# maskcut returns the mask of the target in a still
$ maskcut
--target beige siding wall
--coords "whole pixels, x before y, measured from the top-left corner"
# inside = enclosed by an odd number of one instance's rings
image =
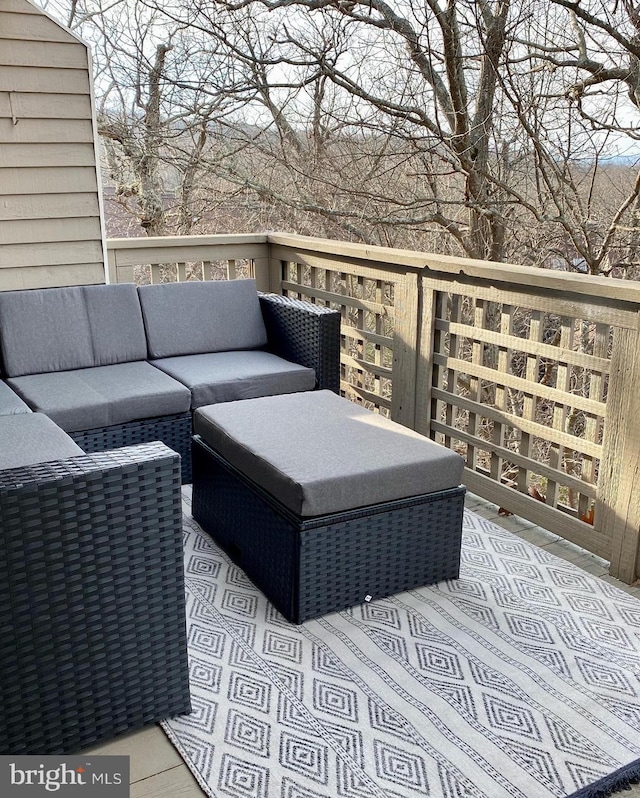
[[[103,239],[95,151],[95,134],[92,107],[89,56],[86,46],[27,0],[0,0],[0,290],[93,283],[101,283],[105,280]]]

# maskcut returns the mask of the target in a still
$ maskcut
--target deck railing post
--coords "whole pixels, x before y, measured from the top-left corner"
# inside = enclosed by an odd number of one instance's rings
[[[261,288],[258,281],[258,289],[277,294],[282,294],[282,281],[283,277],[282,270],[282,263],[280,259],[274,255],[274,244],[267,240],[267,256],[265,260],[264,271],[264,282],[266,287]]]
[[[610,567],[610,575],[630,584],[639,576],[640,526],[640,329],[616,328],[614,338],[607,401],[607,411],[594,523],[596,527],[611,534],[612,541]]]
[[[134,270],[132,265],[123,266],[119,263],[118,250],[109,246],[107,241],[107,274],[108,278],[107,282],[111,284],[134,282]]]
[[[391,407],[391,419],[415,430],[416,416],[416,393],[419,338],[420,331],[419,322],[420,309],[419,305],[418,274],[414,272],[407,272],[395,283],[395,323],[393,349],[393,385]]]
[[[257,290],[263,292],[271,292],[272,290],[270,284],[270,262],[268,257],[253,258],[253,275],[256,282]]]
[[[418,283],[419,297],[419,318],[418,345],[415,392],[416,398],[415,423],[415,430],[430,438],[431,427],[433,371],[433,363],[435,332],[435,322],[437,293],[429,284],[427,279],[421,276]]]
[[[107,246],[105,246],[106,261],[105,282],[110,284],[114,284],[118,282],[117,275],[117,254],[115,250],[111,249]]]

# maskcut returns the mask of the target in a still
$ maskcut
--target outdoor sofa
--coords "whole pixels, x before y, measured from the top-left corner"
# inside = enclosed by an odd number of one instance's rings
[[[194,283],[140,287],[121,285],[0,292],[0,686],[0,753],[69,753],[165,717],[190,711],[185,632],[180,483],[190,481],[191,414],[198,405],[284,392],[338,388],[339,313],[277,296],[258,295],[252,279],[223,283]]]
[[[339,390],[339,312],[274,295],[258,295],[253,279],[215,282],[191,282],[137,287],[127,284],[0,292],[0,340],[2,392],[10,388],[31,410],[45,414],[69,434],[84,452],[106,451],[128,445],[159,440],[181,455],[183,482],[191,481],[190,448],[192,410],[216,402],[316,389]]]

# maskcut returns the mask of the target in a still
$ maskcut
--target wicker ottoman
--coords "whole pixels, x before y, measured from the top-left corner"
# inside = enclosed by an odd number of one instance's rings
[[[462,519],[465,488],[460,484],[464,463],[458,455],[413,432],[326,390],[230,402],[201,408],[195,411],[193,449],[193,517],[225,550],[287,619],[294,623],[422,585],[456,577],[459,573]]]

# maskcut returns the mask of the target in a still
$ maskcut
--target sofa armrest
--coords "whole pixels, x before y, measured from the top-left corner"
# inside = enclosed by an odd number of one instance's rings
[[[338,393],[340,384],[340,312],[328,308],[274,294],[260,294],[260,303],[267,333],[269,351],[291,361],[315,370],[318,389],[327,389]]]
[[[133,729],[190,710],[186,637],[179,456],[163,444],[151,443],[69,458],[65,460],[0,471],[0,682],[5,686],[0,725],[0,749],[5,753],[68,754]]]
[[[101,478],[105,480],[122,479],[125,473],[138,471],[150,467],[157,468],[164,472],[170,484],[174,467],[179,465],[179,455],[161,442],[153,442],[71,457],[61,460],[41,463],[15,468],[0,470],[0,502],[3,507],[20,495],[34,494],[32,501],[43,491],[55,491],[60,495],[70,491],[69,483],[73,481],[77,485],[83,478],[94,482]],[[0,514],[0,530],[5,534],[12,520]]]

